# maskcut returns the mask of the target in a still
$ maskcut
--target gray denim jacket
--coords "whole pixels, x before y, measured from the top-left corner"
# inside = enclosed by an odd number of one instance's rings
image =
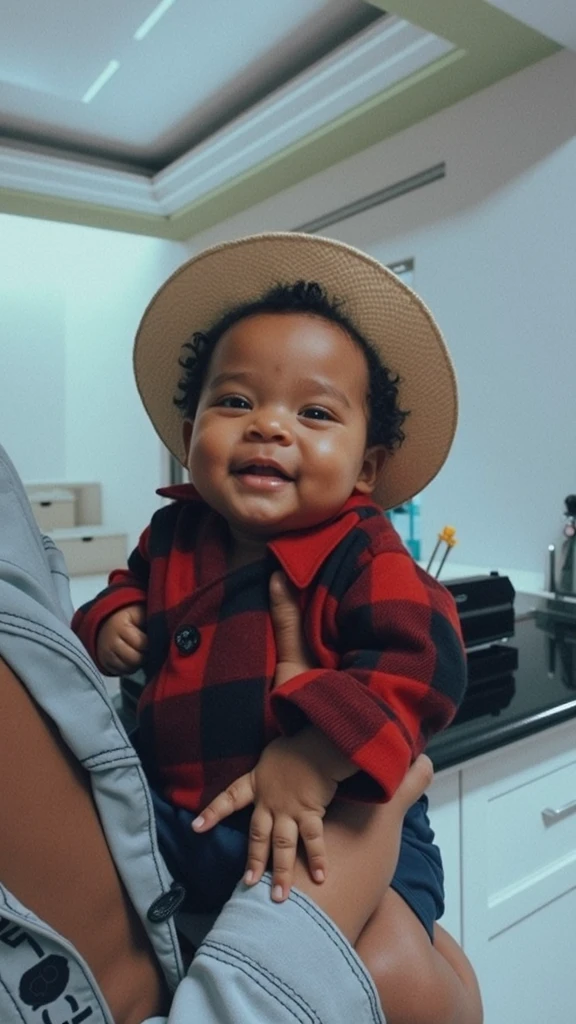
[[[57,724],[66,743],[90,775],[94,796],[112,855],[128,893],[145,926],[171,988],[175,989],[183,974],[173,917],[151,923],[147,915],[153,903],[157,911],[172,900],[171,879],[158,850],[149,794],[140,763],[110,703],[102,678],[68,625],[72,611],[64,559],[51,540],[39,534],[25,491],[10,461],[0,447],[0,654],[24,683],[35,700]],[[43,1021],[59,1024],[63,1021],[113,1024],[87,966],[75,950],[3,888],[0,884],[0,1021]],[[42,1011],[44,988],[46,992],[46,1011]],[[61,995],[51,998],[62,987]]]
[[[128,893],[144,925],[174,997],[167,1024],[349,1024],[384,1024],[375,989],[357,955],[331,921],[304,895],[295,891],[281,909],[270,900],[269,877],[252,889],[239,886],[202,945],[185,977],[174,924],[172,880],[159,853],[148,788],[138,759],[113,708],[100,675],[68,625],[72,613],[66,569],[61,554],[50,539],[39,534],[25,491],[9,458],[0,445],[0,654],[57,726],[64,740],[90,775],[94,797],[110,849]],[[0,878],[0,1023],[12,1024],[115,1024],[89,967],[75,948],[7,891]]]

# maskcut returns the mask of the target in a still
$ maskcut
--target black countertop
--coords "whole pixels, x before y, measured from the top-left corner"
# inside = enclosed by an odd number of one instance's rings
[[[518,651],[518,669],[474,691],[464,701],[453,723],[442,733],[431,741],[427,749],[437,772],[558,724],[576,716],[576,605],[517,595],[515,633],[505,643]]]

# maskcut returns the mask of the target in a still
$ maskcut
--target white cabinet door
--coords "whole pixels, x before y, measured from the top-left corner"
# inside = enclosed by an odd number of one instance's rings
[[[566,1024],[576,1020],[576,724],[567,723],[503,749],[487,761],[462,769],[462,868],[463,874],[462,943],[478,974],[485,1005],[485,1024]]]
[[[474,949],[465,949],[478,974],[485,1010],[485,1024],[574,1024],[576,1017],[576,889],[572,889],[559,900],[551,902],[492,938],[484,956]]]
[[[430,806],[429,813],[430,821],[435,833],[435,840],[440,848],[442,855],[445,877],[445,913],[440,923],[460,944],[461,940],[461,860],[460,837],[460,792],[459,773],[455,771],[450,774],[438,773],[428,793]]]

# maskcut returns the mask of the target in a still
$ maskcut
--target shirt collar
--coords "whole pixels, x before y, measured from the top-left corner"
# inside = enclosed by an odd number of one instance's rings
[[[269,541],[267,546],[274,554],[291,582],[300,590],[309,586],[319,569],[332,552],[354,527],[359,520],[358,509],[371,508],[382,514],[381,508],[365,495],[353,494],[338,513],[329,521],[305,530],[286,533]],[[186,483],[158,489],[157,495],[179,501],[205,503],[191,483]]]
[[[205,504],[192,483],[184,483],[183,484],[173,485],[159,488],[155,491],[159,496],[168,498],[173,500],[184,501],[197,501]]]

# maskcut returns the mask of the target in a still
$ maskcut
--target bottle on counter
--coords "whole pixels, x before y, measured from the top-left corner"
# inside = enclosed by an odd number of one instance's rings
[[[421,557],[420,510],[420,497],[417,495],[403,504],[390,510],[386,513],[406,546],[417,562]]]
[[[576,494],[566,496],[565,503],[563,534],[560,552],[559,563],[556,578],[558,593],[576,595],[576,559],[575,555],[576,541]]]

